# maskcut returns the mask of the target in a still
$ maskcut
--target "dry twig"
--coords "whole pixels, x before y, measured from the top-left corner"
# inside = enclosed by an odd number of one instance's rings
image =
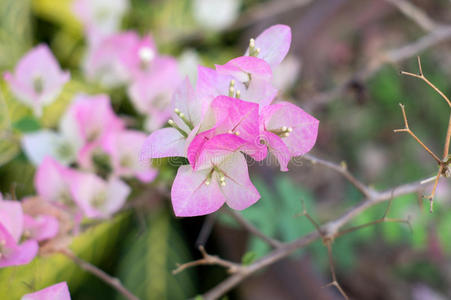
[[[246,268],[243,265],[225,260],[220,258],[216,256],[209,255],[205,250],[203,246],[199,246],[199,250],[204,258],[198,260],[178,265],[176,269],[172,271],[174,275],[186,269],[194,266],[203,265],[218,265],[227,268],[229,273],[235,273],[239,271],[244,271],[242,270]]]
[[[434,184],[431,192],[428,196],[424,196],[430,201],[430,212],[434,211],[433,210],[433,198],[434,198],[439,179],[442,176],[448,177],[451,176],[449,166],[450,162],[449,157],[449,147],[451,136],[451,114],[450,112],[448,127],[446,136],[445,141],[443,153],[443,158],[441,159],[428,148],[409,128],[409,127],[405,111],[404,105],[400,104],[402,111],[405,127],[404,129],[400,129],[394,130],[395,133],[400,132],[407,132],[430,154],[439,165],[439,169],[437,174],[435,178]],[[422,68],[421,61],[420,57],[417,57],[418,62],[419,74],[416,74],[402,71],[401,74],[409,76],[420,79],[423,81],[436,91],[446,102],[451,109],[451,102],[447,96],[438,88],[431,82],[427,78],[424,74]]]
[[[424,188],[423,180],[403,185],[382,192],[374,191],[371,197],[367,197],[366,200],[353,207],[338,218],[323,225],[316,230],[292,242],[284,244],[260,259],[249,265],[244,266],[223,260],[218,264],[229,268],[231,265],[234,272],[231,276],[203,295],[203,299],[208,300],[217,299],[225,293],[235,287],[252,274],[288,256],[295,251],[308,245],[314,241],[320,238],[328,240],[332,240],[340,234],[340,229],[357,215],[375,205],[399,196],[419,191]],[[190,263],[188,266],[203,264],[217,264],[213,262],[219,258],[215,257],[213,261],[208,254],[209,259],[204,259],[199,263],[198,261]],[[425,182],[430,183],[427,179]]]

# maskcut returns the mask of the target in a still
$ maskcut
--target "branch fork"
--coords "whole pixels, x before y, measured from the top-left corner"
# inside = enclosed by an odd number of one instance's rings
[[[436,191],[439,179],[441,176],[446,177],[451,177],[451,172],[450,165],[451,161],[449,153],[449,148],[451,136],[451,114],[450,114],[448,127],[445,142],[442,159],[427,147],[413,132],[409,127],[406,114],[404,105],[400,103],[401,108],[404,121],[404,128],[394,130],[395,133],[405,132],[412,136],[432,157],[436,162],[440,166],[438,170],[431,193],[429,195],[425,195],[424,198],[428,199],[430,203],[430,212],[433,212],[433,201]],[[449,108],[451,108],[451,102],[447,96],[438,88],[431,82],[427,78],[424,74],[422,69],[421,60],[419,56],[417,57],[418,63],[419,74],[402,71],[401,74],[409,76],[420,79],[426,83],[438,93],[445,101],[448,105]]]

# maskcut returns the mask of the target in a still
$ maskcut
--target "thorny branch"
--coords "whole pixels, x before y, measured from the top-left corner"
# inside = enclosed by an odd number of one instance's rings
[[[400,104],[402,111],[405,127],[404,129],[400,129],[394,130],[395,133],[402,132],[406,132],[412,136],[434,159],[439,165],[439,169],[435,179],[431,194],[425,197],[430,200],[430,212],[434,211],[433,210],[433,199],[435,194],[439,179],[442,176],[449,177],[451,172],[449,168],[450,161],[449,160],[449,147],[451,136],[451,114],[450,112],[448,127],[446,136],[445,141],[443,153],[443,158],[441,159],[428,148],[409,128],[407,117],[405,111],[404,105]],[[417,57],[418,63],[419,74],[416,74],[402,71],[401,74],[402,74],[420,79],[426,83],[438,93],[447,103],[451,109],[451,102],[447,96],[438,88],[431,82],[427,78],[424,74],[422,68],[421,61],[420,57]]]
[[[361,192],[364,196],[369,197],[374,193],[373,189],[372,189],[361,182],[353,175],[349,172],[345,163],[337,164],[333,163],[329,161],[318,158],[309,154],[305,154],[302,158],[309,160],[313,165],[317,164],[326,167],[335,171],[342,175]]]
[[[85,261],[77,256],[70,250],[65,249],[58,251],[70,259],[75,263],[82,269],[88,272],[97,277],[115,289],[124,296],[127,300],[140,300],[123,286],[119,279],[116,278],[109,275],[102,270],[86,261]]]
[[[186,269],[194,266],[203,265],[218,265],[227,268],[229,273],[235,273],[243,269],[244,267],[240,264],[231,262],[220,258],[216,256],[209,255],[205,250],[203,246],[199,246],[199,250],[204,258],[198,260],[179,265],[178,266],[173,272],[173,274],[176,274]]]
[[[332,241],[336,238],[342,235],[347,231],[353,231],[371,225],[367,224],[341,231],[340,229],[358,215],[375,205],[392,199],[401,195],[418,192],[424,188],[426,184],[430,183],[429,179],[419,181],[398,186],[385,191],[376,191],[366,187],[371,193],[366,197],[364,201],[353,207],[336,219],[321,226],[316,225],[317,230],[306,235],[293,242],[282,244],[267,255],[249,265],[243,265],[232,262],[207,254],[203,247],[199,248],[204,258],[180,266],[173,272],[177,273],[189,267],[208,264],[219,265],[228,268],[232,275],[214,288],[203,295],[203,299],[208,300],[217,299],[225,293],[235,287],[252,274],[288,256],[296,250],[304,247],[316,240],[321,238],[326,241]],[[371,223],[374,224],[391,221],[394,222],[403,222],[409,224],[408,220],[394,219],[387,218],[388,208],[382,218]],[[336,170],[336,165],[332,163],[322,164]],[[340,290],[338,283],[335,279],[336,284],[331,283]],[[310,218],[315,225],[314,220]]]

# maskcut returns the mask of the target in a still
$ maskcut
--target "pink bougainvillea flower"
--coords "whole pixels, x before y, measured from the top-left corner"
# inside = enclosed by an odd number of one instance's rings
[[[291,42],[291,30],[289,26],[278,24],[268,28],[258,36],[255,40],[251,40],[250,46],[247,50],[245,55],[253,55],[264,60],[273,68],[280,64],[287,54],[289,50]]]
[[[22,297],[21,300],[71,300],[71,298],[68,287],[66,282],[62,282],[51,286],[33,293],[27,294]]]
[[[5,267],[11,266],[15,266],[27,264],[37,255],[38,249],[38,243],[34,240],[29,240],[24,242],[19,245],[18,243],[3,225],[0,222],[0,268]]]
[[[19,242],[23,232],[23,223],[24,225],[22,208],[19,201],[3,200],[0,197],[0,222],[10,234],[16,242]]]
[[[52,203],[56,203],[65,207],[73,207],[74,205],[73,198],[70,191],[69,183],[71,180],[74,171],[62,165],[52,158],[50,157],[46,157],[37,170],[34,180],[35,187],[39,196],[43,199]]]
[[[97,31],[88,33],[93,36],[89,38],[94,41],[89,46],[83,65],[83,69],[86,76],[89,80],[98,82],[107,87],[115,87],[127,83],[130,79],[131,76],[128,63],[130,59],[130,55],[134,55],[134,49],[139,41],[139,37],[136,33],[131,31],[110,35],[106,37],[99,36]]]
[[[22,208],[19,202],[16,201],[4,200],[0,198],[0,268],[10,266],[20,265],[29,263],[36,255],[38,250],[38,243],[34,240],[30,240],[19,244],[22,237],[24,220]]]
[[[93,143],[98,142],[104,135],[113,130],[120,130],[124,128],[124,123],[113,111],[109,97],[106,95],[96,95],[92,96],[84,95],[79,95],[74,100],[62,118],[60,126],[63,135],[74,141],[73,143],[83,146]]]
[[[130,189],[128,185],[116,178],[112,178],[107,181],[91,173],[75,172],[70,183],[70,187],[74,200],[81,209],[84,215],[89,218],[96,218],[100,219],[109,218],[123,206],[130,192]]]
[[[203,113],[206,109],[202,101],[196,98],[196,95],[188,79],[186,79],[175,92],[172,99],[172,109],[171,113],[172,119],[168,120],[171,127],[160,129],[155,131],[147,138],[142,147],[140,158],[143,160],[147,159],[178,156],[183,157],[187,157],[187,149],[189,144],[199,130],[203,117]],[[213,126],[209,122],[205,122],[206,126]]]
[[[4,73],[4,78],[8,83],[12,91],[18,100],[31,107],[37,116],[41,116],[43,106],[47,105],[54,101],[60,93],[64,85],[70,78],[69,72],[63,72],[47,45],[41,44],[29,51],[17,64],[14,74],[8,73]]]
[[[139,156],[137,155],[136,150],[142,147],[147,136],[142,132],[131,130],[124,130],[111,133],[104,140],[101,146],[103,151],[110,156],[114,175],[125,177],[135,177],[144,182],[150,182],[156,177],[157,171],[139,160]]]
[[[171,190],[171,196],[173,208],[176,216],[183,217],[205,215],[213,212],[217,210],[225,203],[232,208],[238,210],[243,210],[256,202],[260,197],[259,193],[253,185],[249,178],[247,164],[246,160],[240,152],[230,153],[230,154],[218,164],[209,169],[194,171],[190,165],[181,166],[178,171]]]
[[[212,129],[203,132],[197,135],[190,144],[188,150],[188,160],[195,170],[209,166],[209,161],[204,158],[198,159],[206,156],[201,154],[213,145],[213,149],[218,149],[235,151],[239,150],[248,154],[256,160],[263,160],[267,153],[266,147],[262,147],[259,142],[259,135],[258,114],[259,106],[255,103],[243,101],[235,98],[224,96],[218,96],[212,101],[210,109],[215,120],[216,124]],[[217,139],[213,137],[226,134]],[[211,157],[210,153],[205,157]]]
[[[131,84],[128,89],[128,93],[136,109],[141,113],[148,115],[149,117],[146,123],[146,129],[150,131],[158,129],[167,121],[170,116],[169,106],[171,102],[171,97],[175,90],[180,84],[182,80],[179,72],[176,60],[169,57],[159,57],[154,59],[149,70],[138,75]]]
[[[73,11],[83,24],[87,30],[95,30],[99,32],[103,35],[106,35],[114,33],[119,29],[123,15],[127,11],[129,4],[127,0],[76,0],[73,4]]]
[[[54,237],[58,234],[59,229],[59,225],[58,221],[55,217],[47,215],[39,215],[34,217],[24,214],[24,237],[28,239],[32,239],[38,241],[42,241],[50,239]]]
[[[277,90],[272,85],[272,71],[270,65],[262,59],[250,56],[242,56],[231,60],[223,65],[216,65],[216,69],[218,73],[231,76],[235,80],[229,85],[228,95],[248,101],[259,103],[261,107],[265,106],[271,103],[277,94]]]
[[[262,138],[261,143],[266,144],[271,152],[277,157],[280,165],[281,171],[288,171],[287,166],[291,157],[303,155],[311,150],[316,141],[318,131],[319,121],[295,105],[288,102],[279,102],[279,103],[267,106],[263,110],[260,117],[260,128],[262,132]]]

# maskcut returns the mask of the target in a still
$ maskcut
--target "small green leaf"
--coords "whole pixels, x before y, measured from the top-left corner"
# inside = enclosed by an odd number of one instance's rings
[[[23,133],[27,133],[32,132],[39,130],[41,126],[38,120],[35,118],[31,116],[26,116],[13,123],[13,128]]]
[[[249,265],[257,258],[257,254],[255,252],[251,251],[249,251],[244,254],[242,258],[242,264],[245,265]]]
[[[195,300],[203,300],[203,297],[201,295],[197,295],[194,299]]]

